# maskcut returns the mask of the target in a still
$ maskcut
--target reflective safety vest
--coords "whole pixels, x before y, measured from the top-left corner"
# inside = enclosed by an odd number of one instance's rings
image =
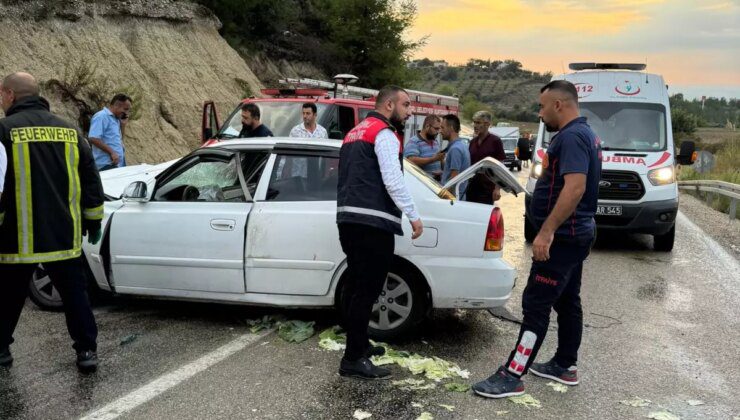
[[[6,149],[8,160],[4,191],[0,199],[0,264],[32,264],[76,258],[81,255],[83,219],[94,221],[102,220],[104,196],[100,179],[89,144],[72,125],[52,114],[47,101],[39,96],[30,96],[18,100],[6,113],[6,118],[0,120],[0,142]]]
[[[374,149],[376,137],[382,130],[387,129],[394,131],[400,142],[399,159],[403,168],[402,146],[403,141],[390,122],[381,115],[372,111],[369,116],[349,132],[344,139],[340,152],[337,204],[337,223],[351,223],[369,225],[402,236],[402,213],[390,196],[383,181],[377,156]]]

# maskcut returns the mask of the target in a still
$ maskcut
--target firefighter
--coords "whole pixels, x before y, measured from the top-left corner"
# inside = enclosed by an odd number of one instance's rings
[[[0,86],[0,101],[6,117],[0,120],[0,141],[8,156],[8,165],[4,185],[4,191],[0,197],[0,235],[0,366],[11,366],[13,359],[9,347],[27,295],[29,282],[38,265],[42,264],[62,299],[67,325],[77,356],[77,368],[83,372],[95,371],[97,367],[97,326],[86,294],[86,279],[81,254],[82,235],[87,235],[88,242],[95,243],[100,240],[104,197],[101,183],[89,145],[72,125],[52,114],[48,102],[40,96],[37,82],[29,73],[15,73],[6,77]]]
[[[489,378],[474,385],[474,392],[484,397],[500,398],[524,394],[523,375],[530,371],[537,376],[547,378],[572,387],[579,383],[576,365],[582,335],[583,319],[580,297],[581,279],[584,261],[589,254],[595,237],[595,213],[597,205],[601,165],[599,140],[579,111],[577,90],[572,83],[558,79],[542,87],[540,98],[540,116],[548,132],[559,132],[553,138],[543,160],[543,173],[537,181],[530,206],[530,212],[539,231],[532,245],[533,260],[527,284],[522,297],[523,320],[518,340],[507,361]],[[558,314],[558,345],[554,357],[547,362],[533,363],[548,330],[550,313],[553,308]]]

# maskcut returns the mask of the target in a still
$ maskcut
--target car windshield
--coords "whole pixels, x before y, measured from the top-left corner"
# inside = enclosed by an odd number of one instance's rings
[[[297,125],[302,123],[302,102],[254,102],[260,109],[261,118],[260,119],[261,123],[271,130],[274,136],[279,137],[289,137],[291,129]],[[240,107],[237,107],[229,117],[217,137],[222,139],[238,137],[242,129],[241,114]],[[316,103],[318,116],[317,117],[318,123],[329,131],[335,120],[336,107],[328,104]]]
[[[513,152],[517,146],[517,143],[518,139],[508,138],[503,138],[502,140],[503,146],[505,151],[511,151]]]
[[[408,160],[404,158],[404,170],[412,174],[427,187],[435,193],[439,198],[454,200],[455,196],[449,191],[445,189],[432,177],[419,167]]]
[[[628,103],[618,102],[581,102],[580,107],[581,115],[587,118],[588,123],[601,140],[602,149],[616,151],[651,152],[666,150],[666,126],[665,107],[659,104]],[[543,139],[542,148],[548,148],[551,139],[556,133],[545,132]]]

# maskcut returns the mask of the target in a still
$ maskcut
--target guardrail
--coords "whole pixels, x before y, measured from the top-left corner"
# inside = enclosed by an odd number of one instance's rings
[[[736,218],[737,206],[738,202],[740,199],[740,185],[722,181],[708,180],[693,180],[691,181],[679,181],[678,184],[679,188],[685,190],[691,190],[697,192],[705,192],[708,205],[709,205],[714,201],[715,195],[721,195],[730,198],[729,217],[731,220]]]

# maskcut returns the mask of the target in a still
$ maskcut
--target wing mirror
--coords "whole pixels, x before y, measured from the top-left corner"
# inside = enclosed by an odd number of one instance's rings
[[[122,198],[124,202],[133,202],[144,203],[150,200],[147,197],[148,188],[146,183],[142,181],[135,181],[127,186],[123,193]]]
[[[680,146],[680,150],[676,158],[677,163],[684,165],[692,165],[697,158],[696,147],[695,142],[691,141],[683,141]]]

